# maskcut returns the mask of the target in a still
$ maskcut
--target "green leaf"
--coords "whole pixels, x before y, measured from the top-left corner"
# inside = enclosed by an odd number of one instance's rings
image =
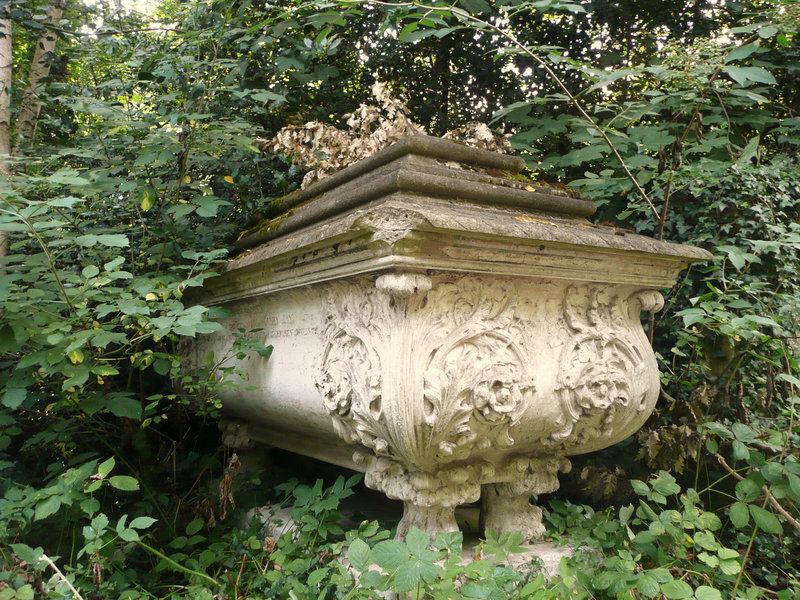
[[[490,6],[483,0],[459,0],[459,4],[465,8],[468,11],[475,14],[492,12]]]
[[[718,556],[708,554],[707,552],[700,552],[697,556],[701,561],[713,568],[718,567],[720,562]]]
[[[196,518],[187,525],[185,531],[187,536],[192,536],[199,532],[203,528],[204,520],[201,518]]]
[[[706,550],[712,551],[716,551],[720,546],[715,538],[712,534],[702,531],[700,531],[695,534],[694,539],[695,543],[699,546]]]
[[[329,568],[318,568],[310,573],[307,580],[307,586],[316,586],[325,579],[329,571]]]
[[[134,491],[139,489],[139,483],[135,478],[128,476],[112,476],[108,481],[112,487],[124,491]]]
[[[751,139],[749,141],[742,151],[740,158],[739,157],[738,162],[749,162],[752,158],[756,157],[758,150],[760,142],[760,136],[756,135]],[[740,270],[742,268],[736,267]]]
[[[662,593],[670,600],[680,600],[691,597],[693,594],[692,588],[685,582],[678,580],[673,580],[662,584],[661,589]]]
[[[413,559],[402,563],[398,567],[394,576],[394,583],[392,587],[393,591],[400,593],[409,592],[416,589],[421,580],[420,560]]]
[[[29,584],[25,584],[16,590],[14,597],[13,595],[14,600],[34,600],[35,596],[33,587]]]
[[[158,520],[151,517],[141,516],[133,519],[129,525],[130,528],[139,529],[145,529],[149,527]]]
[[[660,471],[657,477],[650,482],[653,489],[661,494],[666,495],[664,496],[673,495],[679,493],[681,489],[679,485],[676,483],[674,478],[668,473],[664,471]]]
[[[102,463],[98,466],[98,475],[103,479],[107,477],[107,476],[115,466],[115,458],[111,457]]]
[[[734,559],[738,560],[740,556],[736,550],[729,548],[721,548],[718,552],[719,558],[725,560],[729,560]]]
[[[736,496],[743,502],[751,502],[760,496],[762,492],[761,487],[756,482],[749,478],[747,478],[736,483]]]
[[[702,424],[702,428],[712,432],[717,435],[723,438],[727,439],[731,439],[732,435],[730,430],[722,424],[713,421]]]
[[[98,267],[94,265],[88,265],[82,269],[81,275],[85,279],[89,279],[97,276],[100,271]]]
[[[137,197],[137,201],[142,211],[149,211],[154,206],[157,196],[155,189],[149,185],[143,185],[139,190]]]
[[[637,581],[636,586],[637,590],[647,597],[652,598],[659,594],[659,584],[653,577],[647,574],[643,574]]]
[[[371,552],[371,561],[386,570],[390,571],[395,570],[398,566],[409,558],[409,554],[405,544],[396,540],[384,540],[375,545]]]
[[[142,407],[138,400],[121,394],[115,394],[107,400],[106,409],[118,417],[123,417],[141,421],[142,413]]]
[[[777,534],[781,534],[783,529],[779,521],[774,514],[759,506],[752,504],[748,507],[751,514],[756,525],[764,531],[768,533]]]
[[[2,398],[2,404],[8,408],[15,409],[20,406],[27,396],[27,389],[19,387],[5,387]]]
[[[729,516],[732,524],[738,529],[745,527],[749,521],[749,514],[747,506],[744,502],[736,502],[729,508]]]
[[[753,429],[747,425],[742,423],[734,423],[732,426],[732,431],[735,438],[743,442],[751,442],[757,439],[757,436]]]
[[[729,575],[735,575],[739,573],[741,566],[739,559],[722,559],[719,564],[719,568],[724,574]]]
[[[126,235],[120,234],[87,234],[85,235],[77,236],[74,240],[78,245],[86,247],[91,247],[99,244],[100,245],[111,247],[129,247],[129,241]]]
[[[649,488],[646,483],[638,480],[631,480],[630,483],[636,493],[641,496],[647,496],[650,492]]]
[[[734,49],[726,55],[724,63],[729,63],[737,60],[741,60],[748,57],[755,52],[759,48],[758,43],[751,43]]]
[[[426,533],[415,527],[412,527],[408,533],[405,541],[409,551],[414,555],[421,556],[426,549],[430,542],[430,538]]]
[[[750,455],[748,448],[744,444],[738,440],[734,440],[732,443],[732,455],[735,460],[747,460]]]
[[[695,596],[697,600],[722,600],[722,596],[719,590],[709,587],[710,586],[700,585],[695,591]]]
[[[123,541],[133,542],[139,540],[139,535],[134,529],[128,528],[118,530],[118,534]]]
[[[53,495],[38,503],[35,509],[34,520],[41,520],[57,512],[61,505],[61,497]]]
[[[100,504],[98,500],[92,497],[88,497],[81,501],[80,506],[81,510],[89,516],[93,515],[96,512],[100,509]]]
[[[759,67],[743,67],[727,66],[722,69],[733,79],[741,85],[751,82],[770,84],[776,84],[777,82],[770,72],[763,68]]]
[[[758,34],[760,38],[764,39],[768,39],[774,36],[778,31],[778,27],[771,25],[766,26],[762,27],[758,30]]]
[[[349,562],[356,570],[362,572],[366,570],[369,565],[370,549],[367,543],[360,539],[356,539],[350,544],[347,555]]]

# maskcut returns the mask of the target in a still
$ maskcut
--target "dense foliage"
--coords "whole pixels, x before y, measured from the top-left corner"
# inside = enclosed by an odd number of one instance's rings
[[[797,423],[800,236],[800,72],[799,5],[789,0],[626,2],[538,0],[462,0],[457,3],[199,1],[166,0],[149,16],[71,0],[56,23],[48,20],[46,0],[0,2],[0,35],[13,35],[12,136],[42,34],[58,35],[47,77],[36,90],[40,107],[35,135],[1,158],[0,228],[10,239],[0,265],[0,600],[43,598],[370,598],[388,590],[438,598],[795,598],[800,588],[800,428]],[[216,388],[241,383],[219,356],[193,373],[182,370],[176,348],[181,339],[214,331],[223,311],[184,303],[184,293],[210,276],[207,269],[226,259],[233,236],[274,200],[300,185],[304,171],[265,144],[283,127],[313,120],[343,126],[342,117],[369,99],[376,79],[406,98],[414,120],[436,135],[473,120],[493,120],[527,161],[534,178],[577,187],[600,206],[599,219],[665,239],[698,244],[715,253],[713,262],[691,269],[670,294],[664,313],[647,324],[660,358],[664,384],[659,408],[641,433],[602,453],[583,458],[547,511],[550,538],[575,541],[586,549],[564,563],[553,582],[509,566],[521,539],[487,536],[477,561],[461,566],[458,534],[431,539],[414,530],[403,543],[389,539],[392,523],[362,523],[345,532],[337,503],[352,492],[357,480],[293,481],[278,466],[266,474],[248,473],[218,440]],[[233,515],[235,511],[285,499],[300,529],[275,539]],[[250,332],[243,332],[233,352],[271,354]],[[338,560],[346,551],[351,569]]]

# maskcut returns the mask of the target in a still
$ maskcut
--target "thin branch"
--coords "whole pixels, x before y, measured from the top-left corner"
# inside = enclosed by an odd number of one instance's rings
[[[57,574],[60,580],[66,584],[72,593],[74,597],[78,600],[84,600],[78,591],[77,591],[69,580],[51,559],[44,553],[39,560],[48,564]]]
[[[656,219],[660,218],[659,212],[647,193],[636,179],[623,158],[605,131],[588,113],[580,102],[570,91],[564,82],[555,72],[546,61],[541,58],[512,34],[500,27],[474,16],[463,10],[456,7],[445,7],[425,5],[417,2],[387,2],[380,0],[339,0],[343,3],[370,3],[380,5],[396,7],[413,7],[424,10],[448,12],[463,20],[467,20],[486,28],[506,39],[536,62],[558,86],[587,123],[598,132],[618,162],[640,196],[645,200]]]
[[[766,485],[762,486],[762,491],[766,498],[776,511],[780,513],[799,533],[800,531],[800,523],[789,514],[773,496]],[[744,477],[730,467],[722,456],[718,454],[714,455],[721,466],[737,479],[741,481],[745,479]]]

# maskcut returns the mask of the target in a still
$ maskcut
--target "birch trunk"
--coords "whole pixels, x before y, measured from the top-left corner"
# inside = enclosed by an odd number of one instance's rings
[[[10,97],[12,78],[12,32],[11,21],[7,14],[0,17],[0,194],[3,194],[9,184],[7,178],[12,172],[10,157],[11,152],[10,143],[11,114]],[[8,247],[8,233],[0,230],[0,256],[6,256]]]
[[[46,29],[37,41],[30,69],[28,85],[24,92],[20,107],[16,125],[17,132],[14,150],[14,154],[19,153],[20,149],[33,140],[41,108],[39,97],[40,87],[49,74],[57,37],[54,31],[49,27],[56,27],[60,20],[65,4],[65,0],[53,0],[47,10],[47,17],[44,22]]]

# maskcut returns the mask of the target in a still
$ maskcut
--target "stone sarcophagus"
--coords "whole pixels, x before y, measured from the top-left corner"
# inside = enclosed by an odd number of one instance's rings
[[[237,361],[249,387],[222,392],[231,443],[261,442],[365,472],[366,485],[406,504],[398,536],[415,526],[429,532],[457,530],[454,507],[483,498],[485,526],[497,531],[521,530],[530,539],[543,533],[540,509],[530,503],[530,496],[558,489],[558,473],[570,469],[568,456],[598,450],[630,436],[646,421],[659,395],[659,374],[654,354],[641,325],[642,312],[659,310],[664,302],[657,289],[669,288],[682,268],[711,255],[698,248],[662,242],[586,221],[595,206],[568,191],[524,181],[518,175],[522,160],[424,136],[410,137],[277,203],[274,216],[240,238],[241,253],[208,282],[197,301],[226,307],[233,315],[224,321],[225,330],[197,340],[190,352],[197,357],[226,355],[238,330],[261,328],[260,336],[275,349],[269,360],[254,356]]]

